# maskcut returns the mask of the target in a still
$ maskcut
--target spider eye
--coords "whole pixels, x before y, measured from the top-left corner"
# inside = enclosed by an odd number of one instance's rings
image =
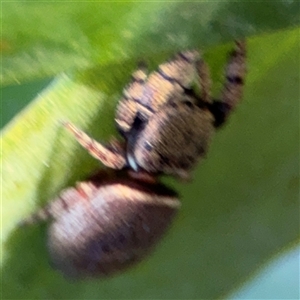
[[[192,108],[193,107],[193,103],[191,101],[187,100],[183,102],[187,107]]]

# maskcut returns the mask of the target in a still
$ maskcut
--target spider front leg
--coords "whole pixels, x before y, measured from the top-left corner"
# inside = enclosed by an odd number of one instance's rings
[[[113,169],[123,169],[126,165],[126,157],[125,150],[122,143],[118,142],[114,139],[112,142],[105,146],[90,137],[85,133],[70,122],[63,122],[63,126],[70,132],[71,132],[78,142],[82,146],[95,158],[102,162],[106,166]]]
[[[232,110],[234,109],[241,99],[243,90],[244,80],[246,72],[246,43],[243,39],[243,41],[235,41],[235,48],[230,54],[229,60],[226,67],[225,72],[226,79],[222,93],[221,101],[228,104]]]
[[[210,103],[212,102],[212,100],[210,96],[211,80],[210,75],[209,68],[205,62],[204,60],[200,59],[199,60],[196,64],[196,70],[199,77],[199,82],[201,90],[201,102]]]
[[[145,82],[147,78],[147,67],[144,62],[140,62],[137,69],[132,73],[131,80],[128,84],[123,91],[123,98],[119,102],[117,106],[116,112],[115,121],[120,132],[124,137],[130,131],[133,125],[135,119],[138,113],[143,113],[144,107],[139,103],[143,93],[143,89]]]
[[[225,81],[220,101],[214,101],[212,105],[212,109],[216,118],[215,126],[218,127],[222,125],[226,121],[229,114],[234,110],[237,105],[241,100],[243,91],[244,82],[246,71],[246,42],[243,40],[235,42],[235,49],[230,53],[229,58],[227,65],[225,69]]]

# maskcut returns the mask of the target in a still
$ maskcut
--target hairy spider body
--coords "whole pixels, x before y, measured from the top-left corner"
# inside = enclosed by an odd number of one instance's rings
[[[52,219],[48,234],[48,247],[53,265],[67,276],[80,277],[100,275],[105,276],[124,269],[139,261],[148,254],[169,226],[180,205],[177,194],[158,181],[158,175],[167,174],[182,178],[189,178],[190,173],[197,163],[207,152],[212,137],[217,128],[221,126],[241,99],[244,79],[246,71],[245,62],[245,42],[237,41],[236,46],[230,55],[225,72],[225,82],[220,101],[210,98],[210,80],[208,68],[197,51],[187,51],[179,53],[169,61],[159,66],[158,71],[147,74],[145,66],[141,66],[133,73],[132,80],[124,89],[122,98],[117,105],[115,120],[124,141],[113,141],[105,145],[94,140],[69,122],[65,122],[64,126],[71,132],[79,143],[94,157],[100,161],[107,167],[85,181],[77,184],[76,188],[68,188],[62,191],[60,195],[39,212],[24,220],[23,224],[29,224],[42,220]],[[198,95],[194,88],[197,83],[202,94]]]
[[[125,143],[122,142],[104,145],[93,140],[70,123],[64,124],[76,137],[80,143],[107,167],[118,169],[131,168],[136,171],[148,172],[154,174],[164,174],[173,175],[182,178],[189,178],[190,172],[201,158],[206,154],[215,129],[222,125],[241,99],[244,77],[246,72],[245,59],[245,43],[238,41],[235,49],[231,52],[225,72],[225,83],[220,100],[213,100],[210,96],[210,78],[208,68],[197,51],[187,51],[179,53],[171,60],[159,66],[158,71],[151,73],[148,77],[144,64],[133,73],[131,82],[125,87],[122,98],[118,103],[115,120],[118,129],[125,139]],[[195,84],[199,86],[202,93],[198,96],[194,88]]]

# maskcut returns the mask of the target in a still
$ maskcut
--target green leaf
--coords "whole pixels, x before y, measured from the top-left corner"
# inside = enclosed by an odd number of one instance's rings
[[[107,3],[99,2],[75,2],[71,4],[63,1],[57,2],[6,2],[2,3],[2,36],[1,41],[2,63],[2,77],[1,82],[5,85],[14,84],[39,78],[49,77],[71,68],[85,68],[96,63],[108,65],[117,61],[122,62],[126,59],[144,58],[163,52],[173,52],[179,49],[219,44],[243,36],[255,35],[299,25],[299,6],[297,1],[236,2],[232,1],[204,2],[111,2]]]
[[[99,140],[107,140],[116,133],[113,129],[113,113],[122,89],[128,80],[136,62],[141,57],[147,59],[153,68],[178,48],[217,44],[244,35],[263,33],[296,24],[295,2],[271,2],[258,4],[221,2],[209,4],[151,3],[103,4],[107,9],[98,12],[96,4],[40,3],[6,3],[2,4],[3,11],[14,8],[9,16],[3,12],[3,18],[11,21],[16,18],[10,34],[4,19],[4,41],[9,37],[17,51],[3,56],[3,82],[10,84],[19,80],[25,81],[54,74],[71,67],[75,69],[58,76],[30,105],[13,119],[2,131],[2,253],[2,299],[88,299],[103,298],[158,299],[216,298],[228,293],[266,261],[299,238],[299,184],[299,88],[299,28],[248,39],[248,71],[244,99],[226,127],[216,136],[207,159],[195,170],[193,182],[186,184],[169,181],[181,194],[182,209],[170,232],[150,257],[135,268],[113,278],[102,281],[98,279],[72,283],[49,267],[46,246],[46,226],[19,229],[17,223],[58,194],[61,189],[82,179],[99,165],[60,126],[61,120],[70,120]],[[205,56],[212,70],[215,95],[221,84],[222,65],[232,44],[208,49]],[[131,26],[132,39],[120,37],[128,22]],[[34,52],[43,45],[44,61]],[[77,39],[83,48],[69,47]]]

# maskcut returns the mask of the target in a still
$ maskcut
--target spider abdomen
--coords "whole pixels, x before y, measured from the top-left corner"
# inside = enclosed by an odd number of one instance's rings
[[[73,277],[92,276],[96,275],[105,276],[125,268],[139,261],[150,251],[166,230],[171,222],[180,204],[174,193],[170,191],[161,184],[148,185],[137,181],[133,184],[131,183],[111,181],[97,187],[89,183],[89,187],[83,186],[87,183],[81,184],[79,188],[73,190],[74,201],[60,213],[59,217],[53,221],[49,228],[48,237],[48,247],[53,265],[66,275]],[[64,201],[64,195],[68,194],[68,188],[56,202]],[[88,194],[84,194],[86,187]]]

